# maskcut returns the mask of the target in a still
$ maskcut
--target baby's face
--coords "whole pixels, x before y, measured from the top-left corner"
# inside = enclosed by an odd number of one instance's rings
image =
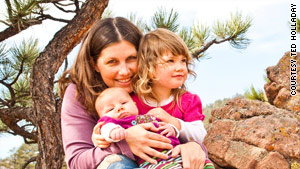
[[[135,103],[131,98],[129,94],[124,89],[118,88],[109,88],[102,92],[98,98],[97,99],[95,104],[96,110],[98,113],[99,117],[107,116],[112,118],[115,119],[122,119],[129,116],[138,114],[138,110]]]

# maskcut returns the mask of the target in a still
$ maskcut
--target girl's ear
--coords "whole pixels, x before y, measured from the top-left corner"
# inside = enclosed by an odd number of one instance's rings
[[[149,69],[148,74],[151,80],[154,80],[155,78],[155,72],[151,67],[150,70]]]

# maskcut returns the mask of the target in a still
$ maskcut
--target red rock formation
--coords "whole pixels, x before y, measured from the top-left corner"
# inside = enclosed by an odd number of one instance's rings
[[[283,108],[289,110],[297,112],[300,112],[300,106],[299,108],[300,102],[300,55],[299,51],[296,56],[291,59],[298,61],[297,62],[297,93],[299,93],[295,96],[291,96],[290,93],[290,61],[291,57],[290,56],[290,52],[286,52],[285,54],[280,60],[277,65],[273,66],[267,68],[267,75],[270,80],[270,82],[266,84],[265,84],[264,88],[269,101],[272,104],[279,108]]]
[[[211,160],[216,164],[217,168],[263,169],[295,169],[295,167],[290,167],[300,165],[300,110],[296,107],[300,105],[300,60],[299,53],[295,58],[298,62],[298,76],[297,83],[298,81],[297,96],[290,97],[289,75],[290,71],[288,66],[289,64],[289,53],[286,53],[276,66],[269,67],[267,70],[270,82],[265,85],[265,91],[270,103],[239,98],[232,99],[223,108],[213,109],[210,123],[207,128],[208,133],[204,141],[209,153]]]

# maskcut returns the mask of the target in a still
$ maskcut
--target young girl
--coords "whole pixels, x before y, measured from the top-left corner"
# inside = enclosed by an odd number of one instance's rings
[[[206,134],[206,131],[203,124],[204,116],[202,113],[202,105],[199,97],[196,95],[186,91],[184,84],[188,74],[194,75],[194,73],[190,68],[192,60],[187,47],[183,40],[173,32],[160,28],[145,35],[141,41],[138,53],[138,69],[136,78],[133,87],[136,95],[131,96],[136,103],[139,110],[139,114],[150,114],[158,118],[164,122],[172,124],[181,131],[179,138],[182,143],[192,140],[202,142]]]

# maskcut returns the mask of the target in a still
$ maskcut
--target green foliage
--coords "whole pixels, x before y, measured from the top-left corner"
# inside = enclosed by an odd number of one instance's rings
[[[170,12],[167,12],[166,9],[161,7],[155,12],[153,17],[151,19],[150,25],[148,26],[147,27],[148,30],[153,30],[159,28],[164,28],[170,30],[174,32],[177,32],[179,27],[178,19],[179,15],[178,12],[174,11],[173,8],[172,8]]]
[[[33,0],[13,0],[12,4],[10,0],[6,1],[7,11],[8,16],[7,16],[5,21],[0,21],[3,23],[7,25],[8,26],[17,27],[19,31],[20,29],[26,25],[29,25],[30,23],[38,20],[36,16],[35,17],[34,12],[41,10],[43,9],[39,7],[39,1]]]
[[[7,169],[11,169],[22,168],[25,163],[31,158],[35,156],[37,156],[38,150],[38,148],[36,144],[21,144],[23,145],[16,150],[16,153],[14,149],[10,151],[15,153],[10,156],[4,159],[0,160],[0,166],[2,166]],[[35,162],[31,162],[26,168],[27,169],[34,169],[35,167]]]
[[[238,49],[242,49],[246,48],[250,41],[246,36],[246,32],[247,32],[251,25],[252,19],[248,18],[250,17],[243,18],[242,14],[239,12],[235,12],[237,13],[233,15],[231,12],[231,19],[227,21],[223,22],[217,20],[212,29],[216,37],[214,38],[220,42],[225,41],[223,40],[228,40],[231,46]]]
[[[130,14],[129,19],[135,24],[144,32],[150,31],[159,28],[165,28],[174,32],[178,34],[184,41],[187,45],[194,57],[198,59],[205,56],[205,52],[211,45],[215,44],[219,44],[228,41],[231,46],[238,49],[245,49],[249,45],[250,41],[246,36],[246,34],[249,29],[251,25],[252,20],[249,16],[244,18],[240,12],[237,12],[233,15],[232,13],[230,20],[224,22],[218,21],[211,28],[205,25],[202,25],[198,23],[193,25],[192,27],[178,27],[180,26],[178,21],[179,17],[178,13],[172,9],[170,11],[166,11],[166,9],[161,7],[156,11],[151,19],[150,23],[144,22],[142,18],[137,18],[135,14]]]
[[[244,94],[245,98],[252,100],[260,100],[258,101],[268,102],[268,100],[263,90],[255,89],[253,85],[252,84],[250,90],[247,90]]]
[[[3,133],[8,133],[6,132],[10,130],[9,129],[2,121],[1,119],[0,121],[0,136],[2,132]]]
[[[107,7],[104,11],[101,17],[101,18],[105,18],[114,17],[113,10],[112,12],[111,8]]]
[[[187,27],[184,27],[180,30],[179,35],[179,36],[183,39],[187,46],[190,51],[196,47],[195,45],[196,45],[194,41],[194,36],[192,32],[192,29]]]
[[[130,13],[128,17],[127,18],[139,28],[142,32],[146,32],[147,30],[147,25],[144,21],[143,18],[139,17],[138,17],[136,13]]]
[[[5,50],[4,44],[0,48],[0,76],[1,84],[6,88],[1,88],[2,98],[4,98],[4,101],[0,103],[0,107],[11,106],[20,106],[25,107],[31,105],[31,100],[29,92],[29,86],[30,72],[35,59],[39,55],[40,51],[38,47],[38,40],[33,40],[32,38],[28,40],[23,40],[20,45],[16,45],[7,50]]]

